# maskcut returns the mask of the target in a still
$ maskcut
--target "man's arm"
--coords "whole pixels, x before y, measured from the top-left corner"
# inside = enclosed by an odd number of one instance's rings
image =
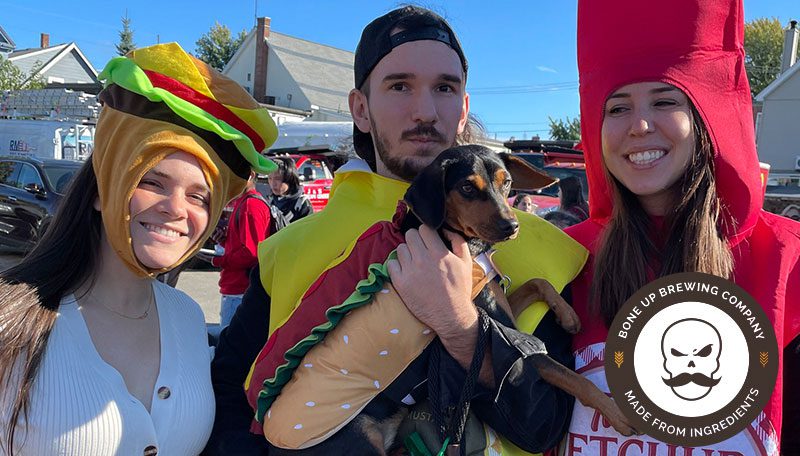
[[[254,267],[250,274],[250,285],[244,295],[241,304],[237,309],[229,326],[222,331],[211,366],[211,373],[216,402],[216,414],[212,434],[204,452],[207,455],[264,455],[267,450],[266,440],[249,432],[254,413],[247,400],[244,389],[244,383],[252,363],[268,339],[270,298],[262,287],[259,275],[259,267]]]
[[[571,353],[571,337],[556,321],[553,312],[547,312],[531,336],[496,322],[492,323],[491,336],[493,368],[497,387],[489,394],[481,394],[472,401],[476,414],[488,425],[521,448],[531,452],[540,452],[554,447],[568,429],[574,404],[574,397],[543,380],[530,357],[544,348],[549,356],[570,369],[574,369],[574,359]]]
[[[524,450],[537,453],[554,447],[568,429],[575,398],[544,381],[539,375],[530,357],[545,350],[539,338],[547,341],[547,349],[549,356],[570,368],[573,364],[569,351],[570,337],[556,322],[553,314],[548,311],[535,332],[535,338],[492,320],[489,331],[489,345],[486,350],[491,351],[492,369],[496,387],[477,386],[471,401],[471,409],[483,423]],[[456,405],[466,377],[466,372],[456,360],[444,353],[440,357],[438,381],[442,405]],[[432,349],[444,350],[441,345],[434,345]]]
[[[472,302],[472,262],[466,241],[458,234],[445,230],[444,232],[452,246],[452,251],[448,249],[435,230],[423,224],[419,230],[410,229],[405,234],[406,243],[397,247],[397,260],[389,260],[387,267],[392,283],[411,313],[435,332],[448,354],[457,360],[464,369],[469,368],[477,342],[478,314]],[[493,380],[490,359],[485,359],[479,377],[481,383],[491,388]]]
[[[489,340],[474,400],[474,410],[483,421],[499,433],[527,451],[541,451],[554,447],[568,427],[574,401],[571,396],[541,379],[530,357],[535,354],[545,352],[544,341],[552,358],[568,367],[573,366],[570,336],[556,323],[552,313],[548,312],[535,330],[534,337],[492,320],[490,327]],[[447,251],[436,232],[423,225],[418,232],[410,230],[406,234],[407,245],[398,248],[398,260],[388,266],[392,282],[411,312],[436,332],[446,353],[439,368],[443,404],[453,404],[460,393],[477,341],[477,313],[469,296],[471,289],[471,263],[464,240],[458,235],[446,232],[454,251]]]

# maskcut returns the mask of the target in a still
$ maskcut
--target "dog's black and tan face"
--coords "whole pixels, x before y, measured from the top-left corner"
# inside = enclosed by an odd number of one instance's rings
[[[437,229],[444,226],[461,233],[468,238],[476,238],[492,244],[516,237],[519,227],[518,221],[507,201],[511,188],[531,190],[545,187],[553,183],[553,179],[532,167],[524,161],[509,154],[498,154],[485,147],[477,145],[466,145],[451,148],[444,151],[413,180],[404,198],[417,218],[423,223]]]

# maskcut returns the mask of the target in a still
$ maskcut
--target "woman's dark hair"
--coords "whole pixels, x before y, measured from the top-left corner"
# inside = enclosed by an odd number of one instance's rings
[[[565,212],[561,210],[556,210],[546,213],[543,217],[543,219],[560,228],[563,229],[581,222],[579,218],[569,213]]]
[[[587,203],[583,195],[582,186],[580,180],[574,176],[570,176],[559,180],[558,184],[561,191],[561,200],[560,204],[562,211],[574,206],[585,206]]]
[[[288,185],[287,195],[293,195],[300,191],[300,181],[295,162],[291,157],[273,157],[272,160],[278,167],[277,173],[278,173],[283,183]]]
[[[658,246],[651,238],[658,230],[640,204],[637,196],[606,171],[611,186],[614,205],[611,219],[604,231],[595,263],[591,299],[594,310],[602,316],[608,327],[625,301],[644,285],[655,278],[679,272],[702,272],[729,279],[733,269],[732,255],[722,234],[726,218],[721,216],[722,209],[717,195],[714,170],[713,147],[709,134],[698,112],[692,105],[695,144],[690,163],[683,177],[674,185],[672,207],[665,218],[661,238],[666,242]]]
[[[49,336],[53,328],[61,299],[92,279],[97,266],[102,230],[101,214],[93,207],[98,194],[97,182],[90,158],[80,169],[69,186],[47,231],[33,250],[19,264],[0,273],[0,322],[2,326],[0,333],[0,389],[16,392],[7,426],[0,435],[0,448],[4,444],[12,455],[15,429],[21,414],[27,420],[30,394],[46,349]],[[14,362],[20,362],[13,378],[20,378],[20,384],[11,385]]]

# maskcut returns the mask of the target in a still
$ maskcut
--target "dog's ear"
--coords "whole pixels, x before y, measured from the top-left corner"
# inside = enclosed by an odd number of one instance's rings
[[[441,228],[445,219],[445,177],[449,161],[442,161],[436,161],[422,170],[414,179],[405,194],[404,200],[409,206],[413,214],[423,223],[435,229]]]
[[[547,187],[558,181],[556,179],[537,169],[524,160],[510,154],[504,153],[500,153],[499,155],[512,178],[512,188],[516,190],[536,190]]]

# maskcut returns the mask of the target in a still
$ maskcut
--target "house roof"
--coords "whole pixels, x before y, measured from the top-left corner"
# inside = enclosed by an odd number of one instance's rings
[[[6,31],[0,25],[0,49],[7,49],[11,51],[15,50],[16,45]]]
[[[353,62],[355,53],[275,32],[271,32],[267,39],[269,46],[273,50],[309,100],[311,104],[319,106],[320,110],[339,112],[349,115],[348,95],[354,84]]]
[[[60,60],[74,52],[76,53],[78,58],[81,59],[95,80],[97,79],[97,72],[89,61],[73,41],[69,43],[56,45],[45,48],[38,48],[26,49],[10,53],[8,57],[20,70],[27,74],[31,72],[36,65],[41,65],[36,74],[37,76],[44,73],[57,64]]]
[[[273,51],[312,105],[319,107],[321,111],[341,113],[349,118],[349,106],[347,100],[354,83],[353,65],[354,61],[354,53],[352,52],[294,37],[271,30],[267,40],[269,48]],[[245,40],[226,66],[224,73],[239,60],[244,53],[244,49],[250,46],[255,39],[256,30],[254,27],[247,36]]]
[[[763,102],[768,95],[769,95],[790,79],[800,72],[800,61],[798,61],[788,69],[781,74],[778,78],[771,83],[760,92],[756,96],[755,100],[758,102]]]
[[[16,66],[26,73],[32,70],[37,61],[42,67],[55,58],[60,52],[66,48],[67,44],[59,44],[45,48],[30,48],[16,51],[9,54],[8,58],[15,63]]]

